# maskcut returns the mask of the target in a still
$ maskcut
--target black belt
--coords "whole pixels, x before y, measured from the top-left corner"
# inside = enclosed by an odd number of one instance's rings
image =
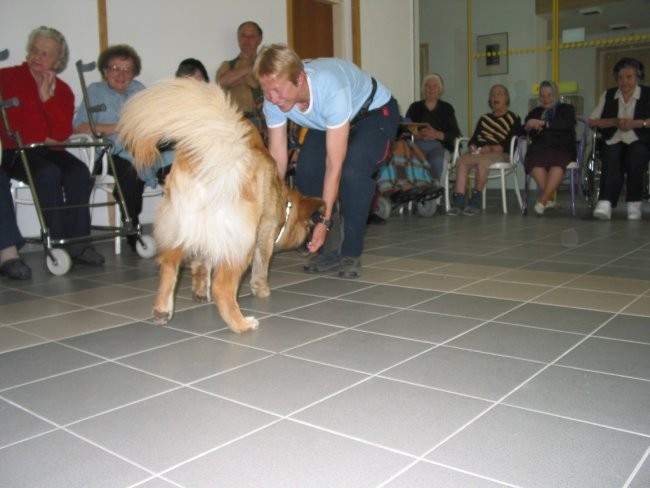
[[[362,119],[368,114],[370,105],[373,101],[377,88],[377,81],[372,76],[371,78],[372,88],[371,93],[350,123],[351,126],[358,122]]]

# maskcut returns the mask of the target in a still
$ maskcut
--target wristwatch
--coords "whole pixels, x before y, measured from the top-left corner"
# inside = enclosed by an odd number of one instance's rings
[[[313,217],[313,220],[315,224],[320,223],[324,225],[325,225],[327,231],[330,231],[333,225],[333,221],[330,219],[326,219],[320,212],[316,212],[318,213]]]

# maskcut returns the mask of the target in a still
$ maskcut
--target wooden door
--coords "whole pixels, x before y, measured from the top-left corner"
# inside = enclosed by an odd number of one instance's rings
[[[288,0],[289,22],[289,43],[302,59],[334,56],[333,27],[333,8],[331,4],[316,0]]]

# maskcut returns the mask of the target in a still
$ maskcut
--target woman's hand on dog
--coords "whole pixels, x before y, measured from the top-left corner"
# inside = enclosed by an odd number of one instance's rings
[[[307,247],[310,253],[315,253],[321,248],[325,241],[327,233],[327,227],[322,223],[317,223],[314,228],[311,240],[307,243]]]

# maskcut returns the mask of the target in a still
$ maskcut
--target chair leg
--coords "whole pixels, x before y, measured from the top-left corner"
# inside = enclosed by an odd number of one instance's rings
[[[514,186],[518,203],[520,207],[520,209],[523,208],[523,204],[521,194],[518,183],[518,176],[516,171],[512,172],[514,182]]]
[[[448,213],[451,207],[450,202],[450,193],[449,182],[450,184],[449,178],[448,171],[444,178],[445,198],[445,208]]]
[[[521,207],[522,215],[526,216],[528,213],[528,197],[530,182],[530,174],[526,174],[525,176],[524,189],[524,193],[522,199],[522,205]]]
[[[121,225],[122,220],[121,217],[121,212],[119,206],[120,205],[115,205],[115,221],[114,225],[116,226]],[[117,255],[121,254],[121,240],[122,242],[121,235],[120,237],[119,235],[115,237],[115,254]]]
[[[575,186],[576,180],[576,170],[571,169],[569,173],[570,179],[571,202],[571,212],[572,216],[576,217],[576,190]]]
[[[502,205],[504,214],[508,214],[507,210],[506,191],[506,187],[505,172],[502,168],[500,171],[501,189]]]

